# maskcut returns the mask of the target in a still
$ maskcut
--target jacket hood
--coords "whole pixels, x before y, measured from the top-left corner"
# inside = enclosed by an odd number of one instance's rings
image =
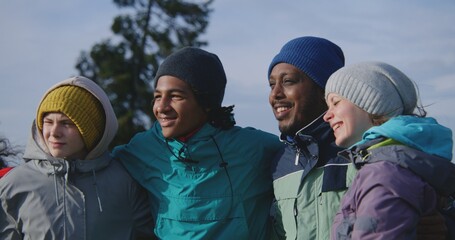
[[[376,139],[382,136],[393,139],[408,146],[432,155],[439,156],[448,160],[452,160],[452,146],[453,148],[452,132],[450,129],[441,125],[433,118],[428,117],[424,118],[420,117],[405,115],[407,116],[400,116],[392,118],[380,126],[372,127],[363,134],[363,140],[354,145],[358,145],[367,142],[365,141]]]
[[[385,161],[391,162],[399,165],[402,167],[410,170],[421,177],[433,187],[437,191],[444,196],[455,195],[455,186],[453,183],[455,180],[455,164],[445,158],[428,153],[406,145],[391,143],[385,143],[387,140],[383,137],[379,137],[379,138],[356,145],[339,153],[339,155],[350,160],[359,170],[364,164]]]
[[[40,103],[44,100],[45,96],[51,91],[61,86],[68,85],[78,86],[88,91],[98,99],[102,105],[106,116],[106,123],[104,128],[104,132],[100,140],[84,159],[90,160],[98,158],[108,150],[109,145],[115,136],[118,128],[118,124],[117,119],[109,99],[104,90],[91,80],[80,76],[73,77],[60,82],[51,87],[42,97]],[[42,134],[39,130],[35,119],[32,124],[30,136],[23,156],[25,160],[34,159],[52,159],[50,152],[46,145]]]

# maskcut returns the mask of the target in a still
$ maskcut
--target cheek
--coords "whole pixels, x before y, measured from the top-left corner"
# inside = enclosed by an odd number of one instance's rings
[[[158,111],[158,105],[157,104],[153,104],[152,107],[152,112],[155,117],[158,117],[159,112]]]
[[[77,143],[77,148],[81,149],[85,147],[85,143],[83,139],[81,134],[77,131],[72,134],[72,137],[75,143]]]
[[[156,117],[157,113],[157,110],[153,104],[152,108],[152,112]]]
[[[44,138],[47,138],[50,134],[50,130],[47,128],[43,127],[42,134]]]
[[[269,103],[270,104],[274,103],[273,102],[273,98],[274,99],[272,95],[272,92],[270,92],[268,97]]]
[[[157,105],[158,105],[156,101],[153,101],[152,104],[152,109],[154,113],[157,109]]]

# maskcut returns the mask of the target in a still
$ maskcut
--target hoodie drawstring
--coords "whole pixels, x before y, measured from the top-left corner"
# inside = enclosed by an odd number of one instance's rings
[[[92,172],[94,180],[94,182],[95,190],[98,202],[100,212],[103,212],[102,207],[101,201],[99,196],[99,192],[98,190],[96,176],[95,171],[93,168]]]
[[[53,166],[53,172],[54,188],[55,194],[57,205],[58,206],[60,205],[58,197],[59,196],[58,194],[58,190],[57,183],[56,174],[55,165],[51,165]]]
[[[67,238],[67,211],[66,200],[67,190],[68,176],[70,168],[70,166],[66,160],[64,161],[63,161],[65,169],[65,174],[64,178],[65,180],[63,186],[64,188],[63,201],[64,207],[63,205],[64,217],[64,239],[66,240]]]

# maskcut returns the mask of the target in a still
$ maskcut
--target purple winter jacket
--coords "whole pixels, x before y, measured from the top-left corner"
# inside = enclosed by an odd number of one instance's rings
[[[332,229],[332,239],[416,239],[416,227],[420,216],[428,214],[435,210],[436,202],[436,194],[432,187],[418,176],[409,170],[387,161],[381,161],[364,165],[357,174],[351,186],[343,198],[341,204],[341,212],[339,211],[335,217]]]
[[[437,196],[436,192],[442,196],[447,196],[455,192],[455,165],[446,159],[435,155],[430,154],[402,145],[390,145],[366,150],[379,141],[373,141],[342,152],[339,155],[347,157],[360,169],[348,190],[341,200],[340,208],[335,217],[331,232],[331,239],[416,239],[416,228],[420,217],[431,213],[436,210]]]
[[[435,119],[412,116],[398,116],[379,126],[372,127],[363,134],[363,139],[352,147],[339,153],[339,155],[349,158],[359,170],[347,192],[342,198],[340,207],[332,226],[331,239],[415,239],[417,224],[420,217],[431,213],[436,210],[437,194],[446,197],[455,193],[455,164],[451,163],[453,142],[451,130],[439,124]]]

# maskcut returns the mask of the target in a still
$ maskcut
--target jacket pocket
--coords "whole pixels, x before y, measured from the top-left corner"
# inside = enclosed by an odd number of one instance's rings
[[[304,170],[302,170],[287,174],[286,176],[279,179],[275,179],[273,182],[275,201],[272,207],[273,226],[273,230],[272,235],[274,235],[279,239],[295,239],[297,234],[297,223],[296,221],[297,209],[295,209],[299,191],[299,184],[295,184],[301,182],[301,178]]]
[[[210,197],[206,198],[198,197],[164,196],[163,200],[161,201],[156,224],[156,233],[160,238],[171,239],[248,239],[248,228],[245,216],[245,212],[241,203],[236,203],[234,197]]]

